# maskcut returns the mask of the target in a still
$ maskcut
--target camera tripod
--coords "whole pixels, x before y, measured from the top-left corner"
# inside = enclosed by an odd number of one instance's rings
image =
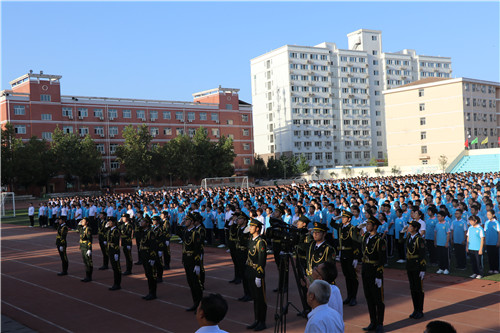
[[[275,319],[275,326],[274,333],[282,332],[286,332],[286,317],[290,304],[301,316],[305,317],[306,310],[308,307],[306,300],[306,296],[300,282],[300,278],[303,274],[299,274],[299,269],[295,264],[292,252],[284,252],[280,253],[279,270],[279,281]],[[303,309],[301,312],[293,303],[289,301],[289,274],[290,262],[292,267]],[[296,265],[301,266],[298,261]]]

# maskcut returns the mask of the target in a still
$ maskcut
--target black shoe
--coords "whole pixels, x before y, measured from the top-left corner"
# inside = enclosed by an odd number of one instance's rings
[[[357,305],[357,302],[355,298],[352,298],[349,303],[349,306],[353,306]]]
[[[421,312],[416,312],[414,316],[413,315],[413,319],[418,319],[416,320],[423,318],[424,316],[425,315]]]
[[[228,283],[235,283],[236,279],[236,278],[231,279],[233,280],[228,281]]]
[[[170,265],[165,265],[164,270],[170,270]]]
[[[91,282],[92,280],[93,279],[87,277],[81,280],[83,282]]]
[[[374,331],[376,329],[376,325],[372,323],[370,323],[369,326],[368,326],[362,329],[365,331]]]
[[[254,329],[259,323],[260,322],[256,321],[254,323],[248,326],[247,325],[247,329]]]
[[[148,300],[152,300],[156,299],[156,296],[151,294],[149,294],[144,297],[143,298],[148,301]]]
[[[242,280],[241,282],[241,279],[237,279],[232,283],[237,284],[241,284]]]
[[[409,318],[414,318],[414,317],[417,312],[418,311],[414,311],[413,313],[409,315]]]
[[[157,283],[162,283],[163,281],[163,279],[161,278],[157,278],[156,282],[157,280]]]
[[[142,261],[137,261],[139,262],[133,263],[136,265],[142,265]]]
[[[185,310],[187,311],[191,312],[189,311],[195,311],[197,309],[197,305],[193,305],[193,306]]]
[[[376,333],[383,333],[384,331],[383,325],[377,325],[376,330],[375,329]]]
[[[252,300],[251,296],[247,295],[245,295],[239,298],[238,299],[238,300],[243,302],[247,302]]]
[[[254,331],[261,331],[267,328],[266,324],[264,322],[260,322],[254,329]]]
[[[100,267],[99,266],[98,270],[107,270],[108,268],[108,266],[104,265]]]
[[[350,298],[346,298],[343,302],[344,305],[346,305],[350,303],[351,299]]]
[[[130,275],[133,273],[130,271],[126,271],[122,273],[123,276]]]
[[[279,288],[275,288],[274,290],[273,288],[273,292],[278,292],[279,290]]]
[[[59,276],[69,275],[68,274],[68,273],[63,271],[64,272],[60,272],[56,274]]]
[[[120,290],[121,288],[121,287],[117,285],[114,285],[108,289],[111,291]]]

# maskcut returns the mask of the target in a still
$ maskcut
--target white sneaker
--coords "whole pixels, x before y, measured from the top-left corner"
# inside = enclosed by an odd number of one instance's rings
[[[449,270],[447,269],[445,269],[443,273],[444,275],[448,275],[449,274]]]
[[[500,272],[497,270],[495,270],[494,269],[493,274],[497,274]]]
[[[406,261],[402,259],[401,259],[396,262],[398,263],[403,263]]]
[[[217,247],[219,248],[223,248],[226,246],[223,244],[221,244]]]
[[[477,274],[473,274],[469,277],[472,278],[473,278],[473,279],[477,277]]]
[[[230,249],[227,249],[226,252],[229,253],[230,253]]]
[[[476,278],[477,279],[482,279],[482,276],[481,275],[477,275]]]
[[[492,274],[493,272],[494,271],[490,270],[489,269],[488,274]]]
[[[444,271],[441,269],[440,269],[435,273],[438,274],[442,274]]]

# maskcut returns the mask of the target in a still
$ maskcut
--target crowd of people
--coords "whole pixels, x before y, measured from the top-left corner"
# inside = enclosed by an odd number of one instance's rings
[[[40,204],[38,211],[39,226],[58,228],[57,245],[63,264],[61,275],[67,274],[66,237],[69,228],[80,231],[80,245],[87,275],[82,281],[87,282],[92,280],[92,236],[97,234],[103,257],[102,269],[108,269],[108,260],[114,271],[114,283],[110,290],[121,289],[121,276],[132,273],[132,240],[135,236],[139,257],[136,264],[143,264],[149,291],[144,298],[148,300],[156,299],[156,284],[162,281],[164,271],[170,268],[170,241],[172,235],[177,235],[182,243],[182,259],[194,304],[188,311],[197,311],[203,298],[205,274],[203,264],[205,245],[227,248],[234,264],[234,277],[229,282],[243,286],[242,302],[253,300],[255,322],[247,328],[259,331],[266,328],[265,269],[267,253],[272,253],[279,267],[283,243],[271,230],[290,226],[299,236],[295,248],[296,261],[301,274],[304,314],[310,318],[305,332],[343,332],[343,306],[356,306],[359,283],[356,267],[360,263],[363,289],[370,314],[370,323],[364,330],[382,332],[385,308],[383,300],[383,274],[388,258],[396,257],[398,263],[405,263],[414,309],[409,318],[419,319],[423,317],[424,295],[422,283],[429,266],[436,266],[435,273],[447,275],[450,271],[450,257],[454,255],[455,269],[465,270],[468,254],[473,272],[472,278],[481,278],[486,274],[497,274],[499,270],[500,226],[496,217],[500,214],[500,172],[483,174],[446,174],[311,181],[306,183],[271,187],[188,189],[162,190],[154,192],[141,191],[131,194],[111,194],[103,196],[57,198]],[[346,283],[346,298],[342,300],[335,282],[337,275],[336,261],[339,261]],[[120,242],[126,261],[126,270],[122,275],[120,264]],[[318,329],[326,316],[328,330]],[[483,253],[488,255],[488,271],[483,264]],[[34,207],[29,207],[29,215],[35,217]],[[327,297],[325,284],[332,287]],[[34,227],[34,218],[29,219]]]

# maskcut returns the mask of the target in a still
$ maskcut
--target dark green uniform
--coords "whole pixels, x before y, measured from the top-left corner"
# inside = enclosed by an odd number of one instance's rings
[[[239,283],[241,282],[242,276],[240,276],[238,271],[237,270],[237,266],[236,262],[237,258],[236,253],[237,232],[238,226],[236,222],[237,221],[233,221],[233,224],[229,226],[228,233],[229,235],[227,244],[230,251],[230,253],[234,268],[234,278],[229,282]]]
[[[379,326],[383,325],[385,309],[383,290],[383,269],[387,259],[386,256],[386,242],[380,234],[376,234],[372,236],[368,233],[364,233],[361,246],[362,250],[362,277],[364,293],[367,303],[370,316],[370,325],[375,326]],[[376,279],[382,280],[382,284],[380,288],[376,285]]]
[[[67,225],[64,223],[58,226],[56,240],[56,244],[62,263],[62,272],[58,274],[61,275],[67,275],[68,266],[69,264],[66,252],[67,245],[66,236],[67,238],[68,229]]]
[[[101,269],[107,269],[108,267],[109,258],[106,244],[107,240],[106,239],[107,235],[106,220],[99,219],[98,224],[98,237],[99,243],[103,258],[103,262],[102,267],[98,268]]]
[[[423,313],[424,297],[423,282],[420,276],[420,272],[426,272],[426,253],[425,242],[418,231],[413,238],[410,234],[406,239],[406,267],[414,309],[414,313]]]
[[[136,244],[139,256],[138,257],[138,261],[134,264],[139,265],[143,264],[142,259],[140,253],[140,246],[141,240],[144,234],[144,232],[142,228],[140,226],[139,220],[136,220],[135,223],[134,232],[134,236],[136,240]]]
[[[200,266],[200,274],[201,272],[201,262],[202,248],[200,234],[194,226],[190,229],[184,229],[182,236],[183,244],[182,261],[185,271],[187,281],[191,291],[193,302],[193,306],[196,308],[201,300],[203,292],[202,289],[202,284],[199,276],[194,271],[196,266]]]
[[[149,292],[148,296],[151,296],[156,299],[157,280],[155,263],[158,259],[157,256],[157,252],[156,248],[157,244],[153,230],[149,226],[148,229],[140,231],[142,235],[140,239],[139,250],[139,260],[142,262],[148,283]]]
[[[346,303],[352,300],[356,300],[359,284],[356,270],[353,265],[353,261],[361,259],[361,254],[360,247],[361,237],[358,228],[350,224],[336,224],[339,237],[339,241],[340,261],[343,273],[346,281],[347,296]]]
[[[165,271],[170,269],[171,255],[170,249],[171,229],[170,222],[166,219],[162,221],[163,223],[163,228],[165,232],[164,244],[165,244],[163,255],[164,263],[164,267]]]
[[[244,231],[246,227],[246,223],[243,227],[238,227],[237,231],[236,252],[236,265],[239,276],[244,277],[245,275],[246,263],[245,265],[248,254],[248,246],[250,235],[248,232],[246,234]],[[247,279],[243,279],[243,284],[244,296],[250,297],[250,291],[248,281]]]
[[[164,230],[162,226],[158,224],[152,226],[152,230],[153,230],[156,242],[156,255],[158,259],[155,262],[155,268],[156,272],[157,282],[163,282],[162,278],[163,276],[163,257],[165,253],[165,234]]]
[[[202,286],[202,290],[204,290],[205,277],[204,262],[204,248],[207,232],[205,226],[201,224],[195,227],[195,228],[199,235],[201,246],[200,267],[200,281]]]
[[[121,236],[121,244],[123,252],[125,257],[126,265],[126,272],[123,274],[127,273],[126,275],[130,274],[132,269],[133,262],[132,255],[132,240],[133,226],[129,223],[124,223],[120,226]]]
[[[107,248],[110,262],[113,270],[114,276],[114,281],[113,286],[121,287],[121,276],[120,253],[120,231],[117,227],[113,227],[108,230],[107,235]]]
[[[304,277],[307,266],[307,254],[310,247],[310,244],[313,240],[311,235],[307,228],[303,228],[298,230],[297,228],[299,237],[298,243],[296,247],[297,261],[297,265],[302,277]]]
[[[254,301],[254,310],[255,322],[264,323],[266,322],[267,307],[265,285],[265,268],[267,256],[267,242],[260,236],[258,236],[254,239],[249,239],[248,246],[248,250],[246,263],[245,280],[246,278],[250,290],[250,294]],[[261,279],[261,286],[257,287],[255,279],[257,278]]]
[[[78,226],[78,230],[80,234],[80,239],[79,243],[83,261],[85,265],[86,279],[90,281],[92,279],[93,267],[92,254],[88,255],[88,251],[92,252],[92,232],[90,226]]]
[[[327,261],[335,264],[336,252],[334,248],[325,241],[319,246],[316,245],[316,242],[312,241],[309,246],[307,253],[306,262],[306,272],[307,276],[311,276],[314,268],[318,266],[322,263]]]

